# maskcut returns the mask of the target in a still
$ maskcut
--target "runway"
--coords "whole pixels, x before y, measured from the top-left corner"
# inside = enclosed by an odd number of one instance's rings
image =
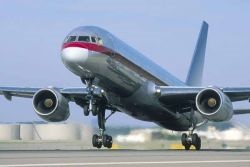
[[[157,166],[161,167],[165,166],[182,167],[207,167],[214,166],[218,167],[222,166],[231,167],[249,167],[250,161],[250,151],[244,150],[209,150],[195,151],[173,150],[97,150],[75,151],[68,151],[59,150],[57,151],[0,151],[0,167],[32,167],[63,166],[67,167],[82,166],[106,166],[113,167],[117,166],[122,167],[135,166],[144,167]]]

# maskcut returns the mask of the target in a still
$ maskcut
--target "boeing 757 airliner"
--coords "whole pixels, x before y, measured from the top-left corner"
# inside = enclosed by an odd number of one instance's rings
[[[161,67],[116,37],[102,28],[91,26],[84,26],[76,28],[69,33],[63,42],[61,52],[61,58],[66,68],[79,77],[86,86],[77,88],[64,88],[52,87],[40,88],[6,87],[0,87],[0,92],[6,99],[11,100],[13,96],[33,98],[33,106],[36,113],[44,120],[54,122],[65,121],[69,116],[69,102],[74,102],[83,108],[84,115],[87,116],[91,113],[98,118],[99,133],[92,136],[92,142],[93,146],[99,148],[103,147],[112,148],[112,137],[105,133],[105,123],[108,118],[116,112],[123,112],[139,120],[150,121],[155,123],[164,128],[176,131],[189,131],[182,134],[181,141],[186,150],[189,150],[192,144],[198,151],[201,147],[201,138],[193,130],[209,121],[217,122],[230,120],[234,114],[241,114],[250,113],[250,110],[237,110],[233,108],[232,103],[238,101],[249,100],[250,96],[250,87],[229,87],[223,88],[212,86],[205,87],[201,86],[204,62],[208,29],[208,24],[203,22],[198,39],[189,71],[185,82],[181,81]],[[105,110],[111,110],[111,115],[105,116]]]

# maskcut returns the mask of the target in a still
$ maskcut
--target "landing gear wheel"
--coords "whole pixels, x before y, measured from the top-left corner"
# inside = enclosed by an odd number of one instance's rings
[[[103,144],[104,147],[111,148],[112,146],[112,142],[113,144],[112,137],[108,135],[98,136],[96,133],[94,136],[93,134],[92,141],[93,147],[100,148],[101,148]]]
[[[103,146],[109,148],[113,147],[112,146],[113,140],[112,142],[112,137],[108,135],[104,135],[103,138]]]
[[[92,143],[93,147],[97,147],[99,143],[99,136],[96,134],[94,134],[92,138]]]
[[[94,134],[92,138],[92,141],[93,147],[100,148],[102,147],[102,144],[101,137],[96,134]]]
[[[200,150],[201,146],[201,141],[200,137],[198,137],[197,142],[198,143],[194,144],[196,150]]]
[[[185,146],[187,142],[187,134],[185,133],[183,133],[181,137],[181,141],[183,146]]]
[[[192,144],[194,146],[196,150],[200,150],[201,148],[201,139],[196,133],[192,134],[192,133],[188,135],[185,133],[183,133],[181,137],[181,141],[183,146],[185,147],[185,150],[189,150]]]
[[[196,150],[200,150],[201,146],[201,140],[199,136],[198,138],[198,136],[195,132],[192,136],[192,143],[194,146]]]
[[[87,105],[85,106],[84,107],[84,114],[85,116],[89,116],[89,109]]]
[[[99,150],[102,146],[102,143],[98,143],[98,145],[96,146]]]
[[[185,133],[183,133],[181,137],[181,140],[182,144],[185,148],[185,150],[189,150],[191,146],[190,142],[188,142],[188,135]]]
[[[195,132],[193,135],[192,133],[192,142],[195,146],[197,144],[199,136],[198,138],[198,136]]]
[[[98,114],[98,110],[96,109],[98,109],[97,105],[93,105],[92,108],[92,115],[95,116]]]

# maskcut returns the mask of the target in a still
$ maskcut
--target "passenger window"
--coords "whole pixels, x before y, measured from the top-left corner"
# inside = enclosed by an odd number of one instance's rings
[[[96,38],[95,37],[91,37],[91,41],[94,43],[96,43]]]
[[[76,36],[69,36],[67,40],[67,42],[71,42],[76,40]]]
[[[90,42],[90,37],[88,36],[79,36],[78,41],[86,42]]]

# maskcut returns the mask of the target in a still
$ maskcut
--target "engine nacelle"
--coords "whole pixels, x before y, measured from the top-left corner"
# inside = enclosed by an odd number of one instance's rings
[[[69,103],[67,99],[57,90],[53,88],[47,88],[39,90],[34,96],[33,99],[33,104],[35,112],[43,119],[47,121],[53,122],[57,122],[67,120],[70,114],[69,109]]]
[[[227,95],[223,93],[220,89],[212,87],[208,87],[199,92],[197,96],[196,97],[196,106],[198,110],[204,118],[206,118],[211,121],[216,121],[214,122],[230,120],[232,118],[233,114],[233,108],[231,100],[229,99]]]

